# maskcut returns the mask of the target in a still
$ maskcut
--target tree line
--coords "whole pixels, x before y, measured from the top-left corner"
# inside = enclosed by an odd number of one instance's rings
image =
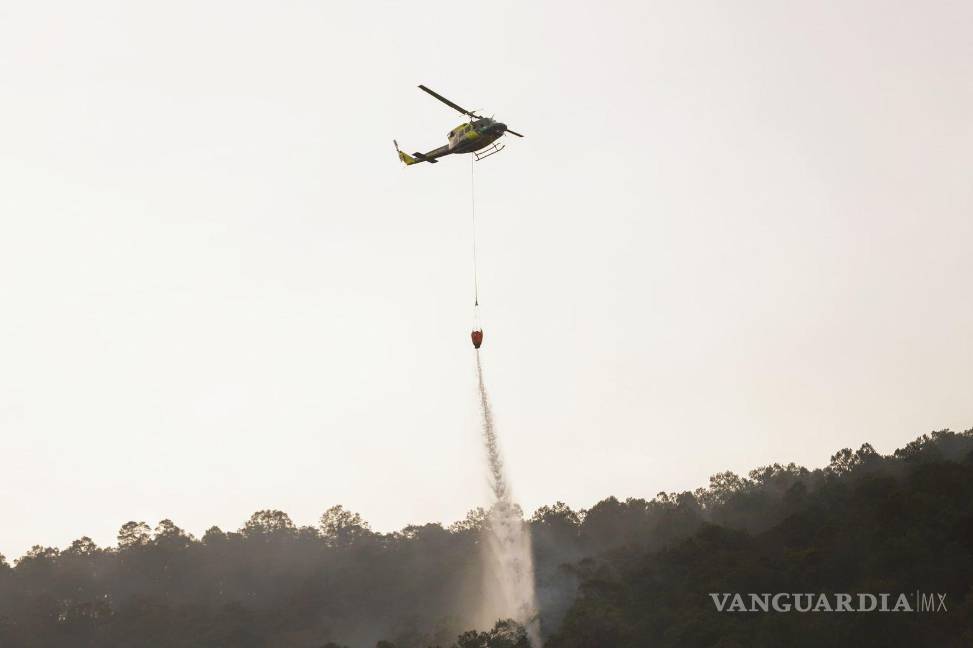
[[[593,648],[659,646],[847,645],[932,645],[925,639],[973,643],[973,430],[958,434],[946,430],[924,435],[888,456],[867,445],[837,452],[826,467],[812,470],[792,464],[762,466],[743,476],[723,471],[694,492],[660,493],[651,499],[611,497],[578,512],[559,502],[539,509],[525,521],[532,535],[541,626],[548,648]],[[394,533],[377,533],[356,513],[336,505],[325,512],[316,526],[297,526],[282,510],[257,510],[237,531],[210,528],[198,539],[166,518],[152,527],[140,520],[124,523],[113,547],[100,547],[84,536],[63,549],[35,546],[11,565],[0,555],[0,645],[21,647],[75,646],[344,648],[529,648],[524,629],[508,619],[477,630],[472,616],[484,578],[481,556],[488,512],[477,508],[449,528],[435,523],[408,526]],[[715,612],[708,592],[795,591],[913,591],[918,589],[948,593],[951,612],[890,620],[884,615],[745,615]]]

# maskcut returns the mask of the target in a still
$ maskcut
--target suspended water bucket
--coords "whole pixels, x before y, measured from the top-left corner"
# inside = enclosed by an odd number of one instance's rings
[[[471,337],[473,345],[476,349],[479,349],[482,343],[483,337],[483,333],[481,329],[476,329],[471,332]]]

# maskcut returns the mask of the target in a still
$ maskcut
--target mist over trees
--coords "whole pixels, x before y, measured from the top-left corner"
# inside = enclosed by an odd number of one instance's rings
[[[539,509],[525,521],[532,533],[539,611],[546,645],[551,648],[589,648],[671,646],[973,645],[973,432],[942,431],[924,435],[888,456],[879,455],[869,444],[836,452],[827,467],[811,470],[793,464],[762,466],[743,476],[723,471],[695,492],[661,493],[651,500],[608,498],[580,512],[559,502]],[[471,621],[484,575],[480,554],[487,511],[476,509],[447,529],[438,524],[411,525],[392,533],[377,533],[356,513],[337,505],[324,511],[316,526],[297,527],[284,511],[258,510],[235,531],[212,527],[197,539],[167,518],[156,525],[134,520],[120,526],[115,547],[100,547],[84,536],[62,549],[36,546],[12,563],[0,555],[0,647],[177,647],[388,648],[528,648],[529,642],[518,624],[500,619],[490,628],[474,628]],[[950,612],[939,614],[765,614],[716,612],[709,592],[914,592],[946,592]]]
[[[727,472],[712,476],[709,487],[692,495],[702,512],[696,532],[659,546],[655,541],[616,548],[575,565],[582,583],[579,594],[556,633],[544,643],[549,648],[706,646],[723,648],[852,646],[973,646],[973,429],[959,435],[945,430],[922,436],[887,457],[879,454],[869,445],[837,451],[826,468],[811,471],[792,464],[760,467],[744,478]],[[910,613],[788,613],[718,613],[707,593],[883,593],[911,595],[916,592],[945,594],[946,611]],[[622,508],[642,505],[629,501]]]

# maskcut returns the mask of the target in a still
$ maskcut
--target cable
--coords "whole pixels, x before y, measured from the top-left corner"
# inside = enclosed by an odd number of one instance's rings
[[[475,307],[478,307],[478,285],[477,262],[476,227],[475,200],[474,165],[476,156],[471,154],[471,200],[472,222],[472,241],[473,263],[473,271]]]

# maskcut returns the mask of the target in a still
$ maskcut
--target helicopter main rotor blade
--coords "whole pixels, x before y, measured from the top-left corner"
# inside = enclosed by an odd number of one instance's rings
[[[418,87],[422,90],[449,106],[463,114],[470,116],[472,118],[476,117],[475,113],[467,110],[449,100],[425,86],[420,84]]]
[[[525,136],[521,134],[508,128],[507,128],[505,132],[509,133],[518,137],[524,138],[523,137]]]

